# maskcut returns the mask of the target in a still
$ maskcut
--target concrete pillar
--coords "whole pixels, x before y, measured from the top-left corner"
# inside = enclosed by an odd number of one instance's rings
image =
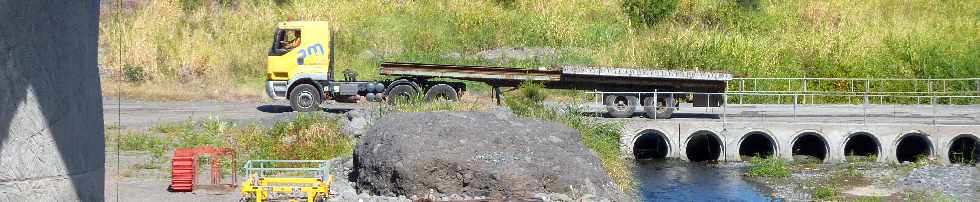
[[[102,201],[104,197],[104,137],[100,87],[97,63],[99,7],[99,0],[52,1],[48,0],[0,0],[0,201]]]

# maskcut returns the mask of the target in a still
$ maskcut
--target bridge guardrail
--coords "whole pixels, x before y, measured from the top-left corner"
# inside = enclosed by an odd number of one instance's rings
[[[602,105],[601,94],[634,94],[639,97],[650,96],[661,96],[684,95],[688,97],[695,95],[709,95],[722,96],[723,104],[718,107],[691,107],[681,110],[682,106],[671,106],[675,111],[717,114],[723,122],[730,116],[735,115],[729,113],[729,106],[742,107],[751,106],[753,111],[760,113],[758,117],[764,122],[769,122],[767,118],[780,117],[791,117],[794,122],[798,116],[808,115],[813,116],[821,116],[829,113],[821,114],[822,110],[830,109],[840,111],[855,112],[852,110],[859,110],[862,123],[875,123],[877,118],[881,122],[896,122],[900,119],[927,119],[930,124],[941,124],[940,118],[954,116],[965,113],[974,113],[980,116],[980,95],[962,95],[968,93],[952,94],[947,95],[934,93],[924,95],[912,93],[899,93],[863,94],[843,92],[771,92],[767,93],[751,92],[702,93],[694,92],[661,92],[584,92],[592,96],[587,101],[593,105]],[[732,103],[747,97],[751,98],[755,97],[763,99],[751,99],[757,101],[750,104]],[[581,106],[587,102],[574,101],[570,103],[562,103],[574,106]],[[832,100],[855,100],[860,102],[836,102]],[[816,97],[824,97],[833,99],[811,99]],[[802,102],[807,97],[811,98],[810,102]],[[703,96],[709,99],[714,96]],[[972,124],[980,124],[974,120]],[[814,102],[815,100],[828,102]],[[967,92],[972,94],[977,92]]]

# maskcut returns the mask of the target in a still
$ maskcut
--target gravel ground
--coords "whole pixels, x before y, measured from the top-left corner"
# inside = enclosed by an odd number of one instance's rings
[[[912,170],[908,175],[900,179],[897,184],[901,189],[918,189],[932,191],[940,191],[960,201],[980,201],[980,171],[980,167],[964,166],[941,166],[929,165]]]
[[[925,193],[940,192],[959,201],[978,201],[978,191],[980,191],[980,171],[977,167],[954,165],[928,165],[908,171],[911,167],[877,163],[869,164],[851,164],[854,172],[859,173],[859,176],[848,176],[840,174],[847,172],[847,164],[818,164],[810,166],[797,166],[789,178],[776,178],[758,177],[749,179],[762,185],[777,197],[790,201],[813,201],[812,191],[818,187],[829,187],[831,183],[837,184],[840,196],[845,200],[850,200],[868,197],[877,198],[885,200],[909,200],[907,193],[925,191]]]

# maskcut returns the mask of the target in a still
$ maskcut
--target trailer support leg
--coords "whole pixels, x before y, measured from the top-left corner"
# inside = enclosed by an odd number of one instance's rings
[[[501,95],[501,91],[500,87],[497,86],[493,86],[493,92],[496,103],[496,105],[500,106],[501,104],[501,100],[502,96]]]

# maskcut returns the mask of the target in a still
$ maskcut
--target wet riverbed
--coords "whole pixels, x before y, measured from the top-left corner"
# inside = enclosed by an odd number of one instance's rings
[[[779,199],[773,198],[759,185],[752,183],[742,176],[741,168],[719,164],[699,163],[693,163],[677,160],[637,160],[634,172],[634,177],[639,183],[639,193],[641,200],[646,201],[779,201]]]

